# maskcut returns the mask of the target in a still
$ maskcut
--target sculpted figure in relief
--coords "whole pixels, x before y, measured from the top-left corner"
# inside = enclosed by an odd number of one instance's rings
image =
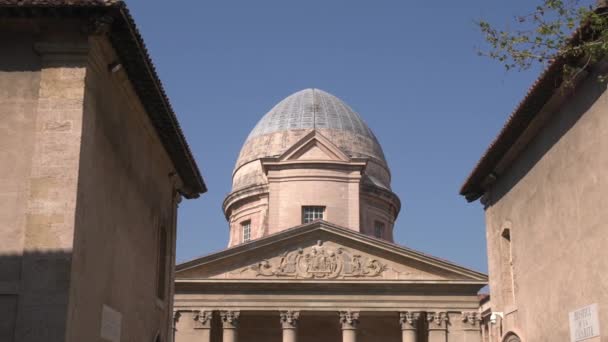
[[[318,241],[317,245],[309,248],[305,250],[301,248],[297,250],[284,252],[276,265],[274,265],[268,260],[264,260],[248,268],[254,271],[256,276],[268,277],[272,276],[311,279],[330,279],[355,277],[375,277],[380,275],[386,268],[380,261],[371,258],[367,258],[357,254],[353,254],[345,248],[338,248],[334,249],[324,246],[322,241]]]

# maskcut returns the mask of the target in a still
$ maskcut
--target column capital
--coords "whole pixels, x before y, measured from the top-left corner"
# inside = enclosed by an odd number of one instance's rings
[[[238,326],[238,320],[240,315],[240,311],[233,311],[227,310],[225,311],[220,311],[220,315],[222,323],[224,329],[236,329]]]
[[[340,318],[340,322],[342,326],[342,330],[356,330],[359,322],[359,312],[357,311],[340,311],[339,314]]]
[[[462,312],[461,315],[462,322],[467,324],[468,325],[464,327],[468,330],[472,329],[477,330],[480,328],[481,316],[479,312]]]
[[[448,318],[448,316],[446,312],[428,312],[427,315],[427,320],[429,323],[429,330],[445,330],[447,326]]]
[[[198,310],[193,312],[194,314],[193,319],[196,321],[194,329],[211,329],[212,311]]]
[[[180,319],[182,314],[180,313],[182,312],[175,310],[177,311],[173,311],[173,323],[176,324],[179,320]]]
[[[399,313],[400,317],[399,319],[402,331],[403,330],[416,330],[417,328],[417,323],[420,317],[420,312],[404,311],[406,312],[401,312]]]
[[[296,329],[299,317],[299,311],[292,311],[289,310],[285,311],[281,311],[280,314],[280,320],[282,327],[282,329]]]

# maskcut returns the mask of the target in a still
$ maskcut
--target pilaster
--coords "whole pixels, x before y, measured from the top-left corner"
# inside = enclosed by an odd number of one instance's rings
[[[221,311],[220,315],[222,323],[223,333],[223,342],[237,342],[238,338],[238,326],[240,311]]]
[[[479,312],[473,312],[461,312],[461,319],[462,323],[461,328],[464,335],[464,339],[468,342],[481,342],[482,335],[481,334],[481,318]]]
[[[280,314],[280,320],[282,328],[283,338],[283,342],[297,342],[297,325],[299,317],[299,311],[281,311]]]
[[[212,313],[211,311],[206,311],[202,310],[200,311],[196,311],[193,317],[195,322],[194,329],[197,330],[197,335],[198,341],[203,342],[209,342],[211,337],[211,333]]]
[[[447,336],[447,332],[448,316],[446,312],[427,312],[428,330],[428,342],[446,342]]]
[[[417,331],[418,321],[420,317],[420,312],[415,312],[408,311],[404,312],[400,312],[400,324],[402,332],[402,342],[417,342]]]
[[[359,322],[359,312],[355,311],[342,311],[339,313],[341,326],[342,328],[343,342],[356,342],[357,338],[357,330]]]

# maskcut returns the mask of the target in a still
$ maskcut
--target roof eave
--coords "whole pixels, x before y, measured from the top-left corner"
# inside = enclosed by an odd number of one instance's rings
[[[491,175],[498,177],[496,167],[503,159],[509,150],[524,133],[536,116],[554,95],[557,89],[563,86],[563,72],[564,66],[570,63],[577,63],[575,58],[556,58],[544,71],[529,89],[526,95],[510,116],[498,135],[486,150],[461,187],[460,193],[468,202],[472,202],[482,197],[487,190],[487,186],[493,182],[487,182],[487,178]],[[574,32],[568,44],[577,44],[591,34],[588,25],[583,25]],[[600,4],[595,11],[602,12],[608,11],[606,5]]]
[[[189,147],[149,55],[146,50],[144,42],[124,1],[120,0],[83,0],[79,1],[63,0],[0,0],[0,14],[4,16],[24,15],[29,16],[43,16],[47,13],[53,16],[64,14],[71,16],[87,17],[107,15],[113,18],[114,22],[106,34],[127,74],[137,95],[140,99],[152,124],[183,183],[183,187],[179,191],[187,199],[196,198],[207,191],[206,185]]]

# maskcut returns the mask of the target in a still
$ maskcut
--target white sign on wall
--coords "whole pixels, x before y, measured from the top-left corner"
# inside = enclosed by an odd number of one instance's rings
[[[101,328],[101,338],[111,342],[120,342],[122,314],[108,306],[103,305],[102,311]]]
[[[569,313],[569,317],[571,342],[576,342],[585,340],[594,337],[600,336],[599,327],[598,308],[598,304],[591,304],[591,305],[578,309]]]

